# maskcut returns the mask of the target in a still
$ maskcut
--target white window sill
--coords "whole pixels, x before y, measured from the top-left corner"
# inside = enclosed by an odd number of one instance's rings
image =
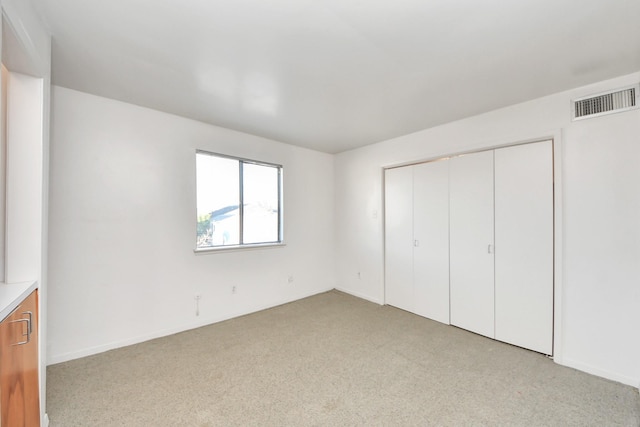
[[[283,241],[278,243],[264,243],[256,244],[234,245],[221,246],[202,248],[197,248],[193,250],[196,255],[201,255],[219,252],[229,252],[250,250],[261,249],[268,249],[287,246]]]

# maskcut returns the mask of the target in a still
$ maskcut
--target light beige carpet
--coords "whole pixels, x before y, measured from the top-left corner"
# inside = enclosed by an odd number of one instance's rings
[[[93,426],[514,426],[640,426],[640,400],[636,389],[557,365],[544,356],[492,340],[390,307],[374,304],[334,291],[264,311],[194,330],[54,366],[48,368],[48,411],[52,427]]]

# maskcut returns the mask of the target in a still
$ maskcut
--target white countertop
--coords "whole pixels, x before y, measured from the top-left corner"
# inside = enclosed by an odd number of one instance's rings
[[[8,284],[0,283],[0,321],[6,317],[34,290],[38,287],[36,281],[26,282]]]

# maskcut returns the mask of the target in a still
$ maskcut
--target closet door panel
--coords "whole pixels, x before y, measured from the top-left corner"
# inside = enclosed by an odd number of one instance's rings
[[[548,141],[495,150],[495,327],[496,339],[547,354],[552,354],[553,324],[553,174],[552,141]]]
[[[450,160],[450,314],[451,324],[490,337],[494,338],[494,259],[492,248],[494,242],[493,179],[493,151],[488,151],[460,156]]]
[[[415,313],[428,318],[444,323],[449,325],[449,190],[448,186],[449,174],[449,160],[440,160],[414,166],[414,189],[413,193],[414,207],[413,221],[414,225],[414,295]]]
[[[385,170],[385,303],[409,311],[413,311],[413,197],[413,167],[402,167]]]

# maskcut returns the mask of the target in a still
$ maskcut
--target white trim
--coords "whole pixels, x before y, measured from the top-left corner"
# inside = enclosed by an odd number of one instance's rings
[[[201,248],[197,248],[193,250],[196,255],[200,255],[210,253],[218,252],[250,250],[251,249],[267,249],[277,247],[283,247],[287,245],[283,242],[278,242],[276,243],[265,243],[251,244],[235,245],[221,246]]]
[[[339,291],[352,296],[371,302],[380,305],[384,305],[384,301],[383,301],[379,299],[373,298],[368,295],[343,288],[339,287],[336,287],[335,290]]]
[[[380,167],[379,171],[380,197],[381,206],[379,206],[379,215],[380,219],[378,223],[378,230],[380,234],[382,243],[382,249],[379,261],[381,266],[382,274],[381,280],[382,286],[379,293],[379,301],[374,301],[381,305],[386,304],[386,209],[385,211],[386,203],[386,172],[384,167]]]
[[[273,163],[267,162],[241,157],[230,155],[220,153],[203,149],[196,149],[196,154],[200,154],[207,155],[214,157],[224,158],[234,160],[245,163],[256,165],[272,167],[282,169],[284,165]]]
[[[97,346],[89,347],[75,351],[50,356],[47,365],[52,365],[104,352],[110,350],[140,343],[154,339],[163,337],[217,323],[275,307],[333,290],[332,286],[324,289],[311,292],[299,294],[292,298],[288,298],[275,303],[265,304],[256,304],[249,309],[235,312],[229,315],[221,316],[211,316],[177,326],[156,331],[123,340],[115,341]]]
[[[562,365],[568,367],[573,368],[600,377],[638,388],[639,384],[640,378],[635,378],[594,367],[588,364],[565,357]]]
[[[564,235],[563,226],[563,170],[562,170],[564,146],[562,140],[562,131],[558,130],[553,137],[554,188],[554,300],[553,352],[553,360],[557,363],[562,364],[564,344],[563,337],[563,315],[564,301],[563,296],[564,284],[563,273],[564,251],[563,239]]]
[[[560,130],[556,128],[540,132],[538,137],[525,138],[516,136],[481,141],[475,144],[470,145],[468,149],[462,149],[453,152],[447,151],[429,156],[405,161],[386,163],[381,166],[383,170],[393,168],[413,165],[450,158],[462,155],[492,150],[514,146],[551,140],[560,134]]]
[[[49,64],[46,58],[42,58],[38,48],[28,29],[28,24],[23,18],[23,14],[15,4],[15,1],[5,1],[2,2],[2,16],[4,19],[4,23],[9,25],[11,30],[15,35],[17,41],[21,44],[20,48],[31,62],[30,67],[28,71],[29,75],[40,77],[49,76]]]

